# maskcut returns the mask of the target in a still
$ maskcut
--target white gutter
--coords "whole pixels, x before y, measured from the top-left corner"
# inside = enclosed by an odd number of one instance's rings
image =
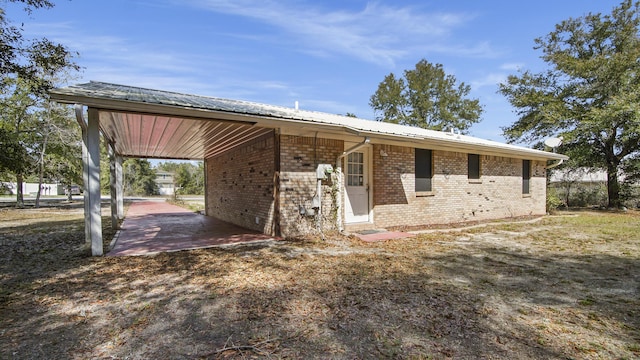
[[[355,145],[341,153],[337,158],[336,163],[336,173],[338,185],[338,192],[336,200],[337,215],[336,219],[338,231],[342,233],[344,230],[344,223],[342,207],[344,192],[344,185],[342,170],[342,161],[344,157],[369,144],[370,142],[370,137],[365,137],[363,141]]]
[[[546,166],[548,167],[545,168],[550,169],[554,168],[560,165],[564,162],[564,159],[559,159],[557,163],[554,163]]]

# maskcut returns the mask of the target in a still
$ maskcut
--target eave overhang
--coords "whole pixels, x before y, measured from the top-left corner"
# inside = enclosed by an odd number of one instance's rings
[[[241,101],[190,95],[96,82],[51,90],[51,99],[61,103],[84,105],[98,110],[100,118],[100,127],[104,136],[112,142],[120,155],[134,157],[187,159],[202,159],[214,156],[241,144],[266,135],[277,129],[283,133],[310,136],[315,134],[352,141],[367,136],[371,138],[371,143],[430,148],[450,151],[538,160],[567,160],[568,156],[458,134],[441,132],[336,115]]]

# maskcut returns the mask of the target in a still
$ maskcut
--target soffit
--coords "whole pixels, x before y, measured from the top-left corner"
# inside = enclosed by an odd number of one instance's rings
[[[106,138],[114,144],[116,153],[126,157],[138,157],[168,159],[202,159],[214,156],[243,143],[270,133],[271,129],[256,126],[250,123],[232,122],[223,120],[188,118],[184,117],[116,111],[104,109],[98,109],[101,131]]]

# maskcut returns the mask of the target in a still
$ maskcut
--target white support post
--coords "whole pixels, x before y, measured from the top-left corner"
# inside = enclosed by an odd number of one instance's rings
[[[119,229],[118,206],[117,178],[116,169],[116,158],[115,153],[114,144],[108,142],[107,149],[109,158],[110,170],[110,191],[111,219],[111,226],[113,230]]]
[[[83,195],[84,209],[85,231],[85,246],[87,250],[91,248],[91,230],[90,224],[91,222],[89,206],[89,171],[88,158],[89,158],[87,142],[87,134],[86,123],[83,116],[79,121],[82,121],[85,126],[82,129],[82,150],[83,172]]]
[[[123,190],[123,167],[122,169],[123,159],[121,155],[115,154],[115,172],[116,186],[117,208],[117,215],[120,220],[124,219]]]
[[[103,247],[101,213],[100,203],[101,199],[100,188],[100,144],[99,121],[99,114],[97,109],[93,108],[88,108],[88,115],[86,145],[88,154],[86,163],[88,186],[85,190],[88,195],[89,222],[85,226],[90,226],[91,252],[93,256],[99,256],[103,255]]]

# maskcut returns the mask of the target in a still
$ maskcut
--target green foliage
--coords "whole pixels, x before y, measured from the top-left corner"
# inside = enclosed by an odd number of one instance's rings
[[[546,200],[546,209],[547,213],[552,213],[556,211],[562,204],[563,206],[563,202],[558,195],[555,189],[555,188],[550,187],[547,189]]]
[[[28,157],[26,150],[21,144],[18,136],[13,132],[3,127],[4,122],[0,122],[0,148],[3,148],[0,152],[0,172],[15,171],[22,171],[22,166],[26,164],[26,160]]]
[[[51,161],[58,160],[71,163],[80,155],[72,156],[67,146],[74,141],[58,135],[68,129],[64,110],[49,103],[47,91],[62,77],[66,77],[69,71],[80,70],[73,60],[73,54],[63,45],[54,43],[45,38],[37,39],[26,39],[23,35],[24,29],[11,24],[7,17],[4,4],[0,9],[0,73],[2,77],[0,84],[0,140],[4,153],[0,158],[0,173],[14,175],[20,189],[22,181],[28,177],[34,177],[41,182],[44,177],[62,177],[64,172],[67,178],[72,174],[67,171],[59,171]],[[35,9],[52,7],[53,3],[46,0],[8,0],[11,2],[24,4],[24,10],[30,14]],[[23,203],[21,191],[17,191],[17,206]],[[39,196],[36,201],[37,207]]]
[[[5,79],[6,86],[0,96],[0,141],[2,141],[3,149],[5,149],[3,156],[0,156],[0,169],[5,169],[17,174],[18,173],[23,174],[29,171],[33,164],[33,157],[31,156],[34,152],[33,145],[38,127],[38,122],[34,113],[37,102],[30,92],[27,82],[21,79]]]
[[[478,99],[467,99],[471,88],[463,83],[458,84],[454,75],[446,75],[441,64],[432,64],[423,59],[416,64],[415,69],[405,70],[403,78],[398,78],[392,73],[386,76],[370,99],[370,106],[382,115],[376,116],[376,120],[442,131],[447,129],[455,128],[466,134],[473,123],[478,123],[483,110]]]
[[[0,141],[3,151],[0,155],[0,172],[4,173],[6,178],[11,174],[18,183],[22,179],[33,182],[41,182],[47,180],[64,184],[78,183],[81,176],[81,169],[80,158],[81,150],[80,143],[81,139],[79,130],[69,107],[54,104],[34,94],[32,84],[23,78],[7,78],[5,82],[5,86],[0,93]],[[17,196],[18,205],[22,202],[20,192]]]
[[[20,77],[31,85],[31,92],[40,96],[46,96],[46,91],[54,86],[53,76],[63,69],[76,71],[81,68],[73,61],[73,57],[78,54],[72,52],[63,45],[55,43],[45,38],[35,39],[26,39],[23,34],[24,29],[11,24],[10,20],[6,16],[5,8],[3,5],[0,9],[0,73],[5,80],[9,77]],[[11,2],[24,4],[24,10],[30,14],[36,9],[53,7],[53,3],[47,0],[8,0]],[[5,87],[6,83],[2,80],[0,87]]]
[[[147,159],[126,159],[123,164],[123,186],[125,195],[148,196],[158,194],[158,189],[155,181],[156,175],[155,171]]]
[[[544,37],[536,39],[537,48],[543,51],[543,58],[550,66],[550,70],[537,74],[525,71],[518,76],[512,75],[500,87],[500,91],[518,110],[519,120],[503,130],[510,141],[536,142],[552,135],[563,135],[565,144],[562,150],[576,160],[576,166],[607,170],[608,176],[608,207],[619,207],[621,203],[618,175],[626,159],[637,155],[640,151],[640,60],[640,39],[638,32],[640,21],[640,4],[625,0],[608,15],[589,14],[581,18],[566,20],[557,25],[555,30]]]

